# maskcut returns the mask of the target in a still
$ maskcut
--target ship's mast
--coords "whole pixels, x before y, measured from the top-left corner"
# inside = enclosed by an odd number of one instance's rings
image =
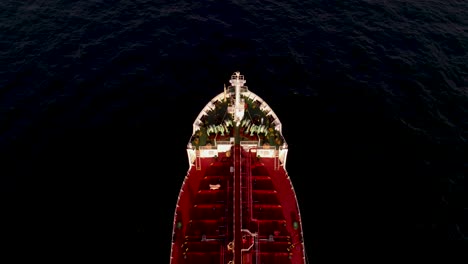
[[[233,238],[233,258],[232,263],[239,264],[242,262],[242,223],[242,193],[241,189],[242,185],[241,180],[241,150],[238,144],[239,136],[239,128],[245,112],[245,103],[241,96],[241,90],[246,82],[243,75],[240,75],[240,72],[235,72],[231,77],[230,83],[235,88],[234,118],[236,141],[236,145],[233,149],[233,162],[234,160],[233,169]]]
[[[235,105],[234,110],[235,108],[234,117],[234,121],[236,124],[236,126],[239,126],[242,119],[243,119],[244,115],[245,108],[244,107],[244,102],[241,98],[241,89],[245,83],[246,82],[243,75],[240,75],[240,72],[235,72],[231,77],[230,84],[235,87]]]

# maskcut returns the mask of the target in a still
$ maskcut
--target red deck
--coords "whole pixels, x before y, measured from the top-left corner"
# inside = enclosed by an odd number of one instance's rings
[[[194,164],[189,170],[180,192],[175,214],[171,258],[171,264],[185,264],[194,263],[201,264],[236,263],[301,264],[305,263],[305,258],[300,215],[294,191],[290,180],[283,166],[274,166],[278,162],[277,158],[268,158],[264,157],[257,159],[255,153],[250,153],[237,145],[231,151],[232,155],[226,156],[226,152],[219,152],[218,158],[200,158],[199,169]]]

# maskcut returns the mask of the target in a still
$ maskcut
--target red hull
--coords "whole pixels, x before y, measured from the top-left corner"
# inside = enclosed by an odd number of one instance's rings
[[[261,133],[243,133],[250,139],[258,139],[257,147],[251,141],[242,141],[242,128],[239,121],[225,136],[230,138],[231,142],[219,141],[214,146],[189,144],[187,151],[189,158],[189,169],[180,191],[175,212],[170,263],[175,264],[200,263],[198,264],[245,263],[302,264],[306,262],[304,248],[301,217],[293,187],[285,167],[287,148],[281,135],[281,146],[261,146]],[[207,139],[219,137],[219,133],[207,133]],[[200,129],[194,129],[194,135],[200,135]],[[247,113],[251,105],[246,104]]]

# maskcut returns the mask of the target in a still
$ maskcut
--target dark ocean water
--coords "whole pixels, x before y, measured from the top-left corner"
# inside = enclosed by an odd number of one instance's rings
[[[74,259],[111,261],[128,259],[135,263],[169,263],[172,220],[179,189],[188,168],[185,146],[191,134],[192,123],[204,105],[222,90],[235,70],[245,75],[249,89],[263,98],[273,109],[283,124],[283,132],[289,145],[288,171],[294,184],[303,216],[305,245],[310,263],[335,263],[340,259],[380,262],[384,260],[410,256],[412,260],[429,259],[445,245],[468,239],[468,201],[466,192],[468,163],[468,1],[421,1],[156,1],[69,1],[46,0],[42,1],[0,1],[0,139],[2,208],[7,220],[4,229],[13,233],[27,248],[20,257],[30,254],[38,259],[66,262]]]

